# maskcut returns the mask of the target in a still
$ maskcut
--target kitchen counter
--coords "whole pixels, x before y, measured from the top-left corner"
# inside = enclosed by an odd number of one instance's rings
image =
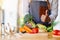
[[[12,35],[8,35],[2,36],[2,39],[0,35],[0,40],[3,40],[1,39],[6,40],[60,40],[60,37],[55,36],[53,37],[52,38],[51,33],[43,33],[31,34],[25,33],[27,34],[20,34],[19,33]],[[50,34],[50,35],[49,36],[49,34]]]

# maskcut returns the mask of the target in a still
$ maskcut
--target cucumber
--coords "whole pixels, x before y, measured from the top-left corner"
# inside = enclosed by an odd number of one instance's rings
[[[48,27],[47,30],[48,32],[52,32],[53,31],[53,27],[51,26],[52,27]]]

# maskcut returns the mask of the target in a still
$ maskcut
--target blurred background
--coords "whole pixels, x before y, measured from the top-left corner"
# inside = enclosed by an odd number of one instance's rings
[[[23,18],[24,15],[27,14],[28,12],[27,12],[29,10],[28,7],[27,8],[28,4],[30,2],[30,0],[25,0],[25,1],[24,0],[0,0],[0,29],[4,28],[5,25],[7,27],[7,30],[9,32],[9,27],[8,27],[10,25],[11,29],[14,30],[14,28],[17,28],[19,26],[17,22],[18,21],[18,18],[22,17]],[[60,22],[60,0],[58,1],[58,17],[56,18],[55,22]],[[57,24],[53,29],[59,29],[60,30],[60,27],[59,27],[60,26],[60,23]],[[25,13],[25,14],[22,13]],[[24,6],[23,5],[24,5]],[[2,27],[3,26],[3,27]],[[1,31],[1,30],[0,30]]]

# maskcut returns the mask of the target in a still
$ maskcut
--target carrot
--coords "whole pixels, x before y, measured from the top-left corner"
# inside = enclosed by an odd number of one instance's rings
[[[26,33],[28,33],[30,32],[26,30]]]
[[[25,31],[25,29],[21,27],[19,30],[21,32]]]
[[[24,30],[25,28],[26,32],[30,33],[28,32],[32,32],[32,31],[28,26],[24,25]]]

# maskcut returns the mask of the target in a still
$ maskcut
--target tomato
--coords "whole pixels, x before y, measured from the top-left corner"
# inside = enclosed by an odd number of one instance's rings
[[[53,32],[54,36],[55,34],[56,36],[59,31],[58,30],[54,30]]]
[[[54,30],[53,33],[55,35],[60,35],[60,30]]]
[[[34,33],[38,33],[38,28],[33,28],[32,31]]]
[[[30,34],[36,34],[34,32],[30,32]]]
[[[60,35],[60,30],[58,33],[59,37]]]
[[[38,28],[34,28],[33,28],[31,33],[30,31],[30,34],[34,34],[39,32]]]

